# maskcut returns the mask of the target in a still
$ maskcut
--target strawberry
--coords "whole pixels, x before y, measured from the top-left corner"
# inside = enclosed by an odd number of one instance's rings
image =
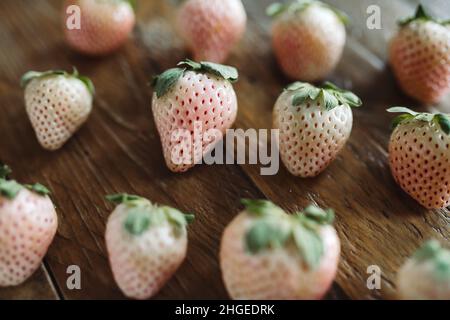
[[[427,208],[443,208],[450,205],[450,171],[448,167],[450,163],[450,115],[443,114],[418,113],[403,107],[395,107],[387,110],[391,112],[403,114],[395,118],[393,124],[394,130],[391,136],[389,146],[389,158],[391,171],[397,183],[418,202]]]
[[[361,100],[351,92],[341,90],[330,83],[326,83],[321,89],[307,83],[295,82],[286,88],[276,102],[273,113],[273,127],[280,130],[279,148],[282,160],[289,171],[294,175],[302,177],[313,177],[318,175],[334,160],[349,138],[352,128],[353,117],[351,107],[357,107],[362,104]]]
[[[118,205],[108,219],[105,238],[110,262],[115,280],[122,291],[127,297],[139,299],[147,299],[156,294],[175,272],[184,260],[186,255],[188,241],[186,227],[187,222],[193,219],[193,215],[185,215],[175,209],[165,206],[159,206],[152,204],[149,200],[136,196],[124,194],[107,196],[108,200]]]
[[[414,255],[412,258],[408,259],[398,272],[397,279],[398,296],[402,299],[409,300],[450,300],[450,250],[444,248],[435,240],[430,240],[423,245]]]
[[[64,71],[53,71],[41,72],[29,71],[22,78],[21,84],[25,89],[25,98],[26,110],[39,141],[43,148],[50,150],[55,150],[61,148],[71,137],[87,119],[92,109],[94,87],[92,83],[88,78],[79,75],[75,68],[73,74],[69,74]]]
[[[273,3],[267,10],[267,14],[274,18],[272,33],[272,44],[279,63],[285,74],[292,79],[304,81],[314,81],[322,79],[334,70],[341,58],[346,40],[346,33],[345,26],[347,19],[345,14],[319,1],[309,0],[296,0],[289,4]]]
[[[184,172],[202,160],[202,156],[212,149],[217,142],[221,139],[226,130],[232,126],[236,118],[237,112],[237,98],[231,83],[237,80],[239,74],[235,68],[208,62],[199,63],[189,60],[178,63],[178,68],[170,69],[154,79],[155,94],[153,94],[152,109],[157,128],[161,137],[164,155],[168,168],[174,172]],[[184,131],[187,135],[181,135]]]
[[[233,299],[245,299],[260,300],[275,299],[279,300],[310,299],[318,299],[322,298],[332,283],[336,273],[340,254],[340,242],[335,230],[331,225],[334,215],[332,210],[325,210],[312,206],[299,213],[289,215],[271,202],[262,200],[242,200],[247,208],[235,218],[226,228],[222,238],[220,252],[220,262],[223,278],[228,292]]]
[[[187,45],[192,52],[195,60],[203,60],[221,63],[226,60],[230,52],[242,37],[245,31],[247,18],[245,10],[241,0],[187,0],[180,9],[178,15],[178,28]]]
[[[22,185],[13,180],[7,180],[6,175],[10,173],[9,169],[5,166],[0,165],[0,287],[5,286],[15,286],[21,284],[31,276],[39,266],[47,251],[47,250],[53,239],[57,229],[57,215],[53,204],[48,196],[49,192],[47,188],[39,184],[29,185]]]
[[[424,103],[438,103],[450,90],[450,26],[449,21],[445,22],[436,20],[428,15],[420,4],[414,17],[410,18],[400,22],[401,29],[392,39],[389,52],[390,63],[397,78],[404,92],[416,99]]]
[[[68,0],[65,5],[64,26],[65,34],[67,43],[74,49],[84,54],[96,56],[108,54],[116,50],[126,42],[135,24],[134,1],[128,0]],[[67,9],[74,5],[80,7],[80,29],[69,27],[66,23],[72,13]]]

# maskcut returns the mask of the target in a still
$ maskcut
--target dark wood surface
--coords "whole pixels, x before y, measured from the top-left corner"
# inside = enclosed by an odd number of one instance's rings
[[[391,105],[415,105],[400,92],[385,61],[387,41],[395,30],[395,20],[413,13],[416,1],[335,0],[330,2],[348,12],[353,21],[344,57],[331,80],[354,91],[362,97],[365,106],[356,111],[352,136],[342,153],[326,172],[314,179],[301,179],[291,176],[283,167],[276,176],[261,176],[257,165],[232,165],[198,166],[184,174],[173,174],[166,169],[159,140],[150,110],[151,88],[147,85],[151,77],[172,66],[187,55],[180,40],[173,31],[174,7],[164,0],[140,1],[137,26],[128,44],[115,54],[102,58],[87,58],[70,51],[64,43],[61,27],[61,1],[4,0],[0,2],[0,159],[13,167],[15,179],[26,182],[39,181],[51,188],[59,217],[58,232],[40,270],[24,284],[15,288],[0,289],[0,299],[92,299],[123,298],[113,280],[107,260],[104,239],[105,222],[113,207],[104,200],[104,195],[117,192],[141,194],[156,202],[170,205],[196,214],[197,220],[190,228],[188,257],[182,267],[156,297],[160,299],[227,298],[218,263],[218,249],[223,228],[241,209],[240,198],[269,198],[289,211],[299,209],[311,202],[336,209],[336,224],[342,243],[342,256],[338,275],[328,298],[351,298],[355,299],[392,298],[395,292],[395,274],[401,264],[424,240],[433,237],[445,242],[450,241],[449,214],[447,210],[424,210],[397,187],[391,176],[387,161],[387,145],[390,133],[390,117],[384,110]],[[42,70],[60,68],[71,69],[72,64],[91,78],[97,89],[93,113],[86,124],[64,148],[56,152],[45,152],[38,144],[24,109],[23,92],[18,83],[21,75],[29,69]],[[246,37],[227,62],[240,69],[240,80],[235,86],[239,101],[239,111],[236,128],[270,128],[272,107],[276,98],[288,81],[277,68],[270,46],[270,20],[264,16],[264,9],[270,1],[244,0],[249,19]],[[382,8],[383,30],[366,29],[366,7],[374,2]],[[366,270],[369,265],[378,265],[382,270],[382,290],[369,291],[366,286]],[[82,290],[67,290],[67,266],[80,265],[82,273]],[[437,14],[450,6],[443,1],[425,1]],[[437,108],[450,109],[448,100]]]

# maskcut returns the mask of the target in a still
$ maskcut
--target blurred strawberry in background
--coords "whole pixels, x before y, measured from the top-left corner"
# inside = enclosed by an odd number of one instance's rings
[[[127,0],[69,0],[65,2],[64,11],[64,29],[67,42],[72,48],[81,53],[94,56],[107,54],[116,50],[126,42],[135,24],[135,18],[134,5],[135,1]],[[69,6],[76,6],[79,8],[80,18],[79,28],[71,28],[66,24],[71,14],[76,14],[76,11],[71,11]]]

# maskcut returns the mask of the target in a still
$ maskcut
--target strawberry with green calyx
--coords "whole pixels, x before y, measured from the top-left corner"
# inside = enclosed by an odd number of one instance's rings
[[[48,196],[50,192],[47,188],[40,184],[28,185],[22,185],[15,181],[6,179],[6,176],[10,174],[11,170],[6,165],[0,165],[0,283],[0,287],[5,286],[13,286],[21,284],[33,274],[39,266],[47,251],[47,250],[53,239],[57,229],[57,216],[52,202]]]
[[[92,109],[93,97],[95,90],[93,85],[90,79],[84,76],[79,75],[78,71],[74,68],[72,75],[65,71],[59,70],[42,72],[30,71],[24,74],[21,80],[21,84],[25,89],[25,100],[26,110],[39,142],[43,148],[50,150],[56,150],[62,147],[85,122],[88,118]]]
[[[138,196],[122,194],[107,196],[108,200],[118,205],[108,219],[105,237],[111,266],[116,283],[127,297],[138,299],[147,299],[155,295],[174,274],[185,258],[187,249],[187,236],[186,225],[193,220],[194,215],[186,215],[171,207],[154,205],[148,200]]]
[[[398,272],[397,279],[398,294],[399,298],[409,300],[450,300],[450,250],[443,248],[437,240],[430,240],[423,245],[410,259],[408,259]]]
[[[238,71],[233,67],[207,62],[195,62],[191,60],[186,60],[179,63],[177,68],[170,69],[155,78],[153,82],[154,90],[152,102],[152,110],[157,128],[161,139],[165,160],[169,169],[174,172],[183,172],[191,168],[202,159],[203,155],[209,152],[233,124],[236,118],[238,108],[236,95],[232,85],[238,78]],[[213,131],[216,135],[210,139],[203,139],[205,133]],[[177,137],[177,132],[186,132],[191,135],[186,140],[183,136]]]
[[[314,177],[321,173],[335,159],[346,143],[351,133],[353,121],[352,107],[359,107],[363,102],[353,93],[341,89],[330,83],[326,83],[320,88],[307,83],[295,82],[286,88],[278,98],[273,111],[273,128],[280,130],[279,146],[281,158],[287,169],[294,175],[302,177]]]
[[[274,18],[272,33],[272,43],[278,61],[285,74],[292,79],[306,81],[314,81],[323,79],[334,70],[341,58],[346,40],[346,34],[345,25],[348,21],[347,16],[342,12],[320,1],[310,0],[297,0],[287,4],[275,3],[268,7],[267,14]]]
[[[245,32],[247,17],[244,6],[240,0],[187,0],[181,6],[178,13],[177,25],[180,33],[186,44],[196,60],[205,60],[219,63],[223,63],[227,58],[231,51],[240,40]]]
[[[136,20],[135,12],[136,8],[136,0],[66,0],[64,7],[64,13],[63,18],[65,35],[67,43],[74,49],[81,53],[94,56],[105,55],[113,52],[120,48],[128,39],[134,27]],[[66,10],[72,6],[77,6],[80,10],[80,28],[76,28],[66,25],[73,19]]]
[[[395,180],[402,188],[406,192],[426,208],[443,208],[450,205],[450,171],[448,167],[450,160],[450,115],[439,113],[434,114],[428,113],[419,113],[403,107],[395,107],[387,110],[393,113],[403,113],[394,119],[393,123],[394,129],[390,139],[389,152],[390,168]]]
[[[242,200],[246,207],[226,228],[222,237],[220,253],[220,261],[223,279],[229,294],[234,299],[320,299],[326,293],[336,274],[340,251],[340,242],[335,230],[331,225],[334,219],[333,210],[323,210],[314,206],[310,206],[303,211],[289,216],[280,208],[268,201],[262,200]]]
[[[424,103],[438,103],[450,90],[450,21],[439,20],[429,15],[425,10],[422,5],[419,5],[416,12],[415,16],[404,20],[400,22],[400,30],[393,38],[390,45],[389,55],[390,63],[402,89],[410,96]]]

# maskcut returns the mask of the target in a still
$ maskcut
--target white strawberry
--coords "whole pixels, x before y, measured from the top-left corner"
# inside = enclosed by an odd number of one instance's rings
[[[243,200],[247,208],[241,213],[227,226],[222,237],[220,253],[220,262],[223,279],[229,294],[234,299],[252,299],[260,300],[275,299],[279,300],[310,299],[321,299],[329,288],[336,274],[340,253],[340,242],[335,230],[331,225],[334,215],[332,210],[325,211],[319,208],[311,206],[296,214],[289,215],[269,201],[257,200]]]
[[[422,248],[417,251],[412,258],[408,259],[398,272],[397,279],[398,294],[399,298],[410,300],[430,300],[435,299],[446,300],[450,300],[450,250],[444,248],[435,240],[430,240],[423,245]]]
[[[169,169],[175,172],[183,172],[194,166],[223,136],[233,124],[236,118],[238,108],[236,95],[231,82],[237,81],[238,73],[236,69],[228,66],[207,62],[198,63],[190,60],[186,60],[178,64],[178,68],[169,69],[154,79],[155,94],[153,94],[152,107],[154,118],[162,143],[165,160]],[[186,132],[188,136],[181,135],[182,132]],[[207,133],[212,137],[206,138]]]
[[[55,150],[60,148],[65,144],[87,119],[92,109],[94,87],[90,79],[79,75],[75,68],[73,74],[69,74],[65,71],[27,72],[22,78],[21,83],[25,90],[25,100],[26,110],[39,141],[43,148],[50,150]]]
[[[276,102],[273,113],[273,128],[280,130],[280,138],[279,145],[281,158],[287,169],[294,175],[302,177],[314,177],[321,173],[337,156],[346,143],[351,133],[353,121],[353,117],[351,107],[356,107],[362,104],[361,100],[353,93],[339,89],[331,83],[326,83],[321,89],[308,83],[296,82],[286,88]]]
[[[118,205],[108,219],[105,238],[111,265],[115,280],[122,291],[127,297],[139,299],[146,299],[155,295],[172,276],[185,259],[188,244],[186,225],[194,216],[186,215],[175,209],[165,206],[156,206],[146,199],[136,196],[120,194],[106,197]]]
[[[49,192],[45,187],[39,184],[32,185],[21,185],[13,180],[7,180],[6,175],[11,171],[5,166],[0,165],[0,287],[5,286],[15,286],[21,284],[33,274],[40,265],[53,239],[57,229],[57,217],[53,203],[48,196]]]

